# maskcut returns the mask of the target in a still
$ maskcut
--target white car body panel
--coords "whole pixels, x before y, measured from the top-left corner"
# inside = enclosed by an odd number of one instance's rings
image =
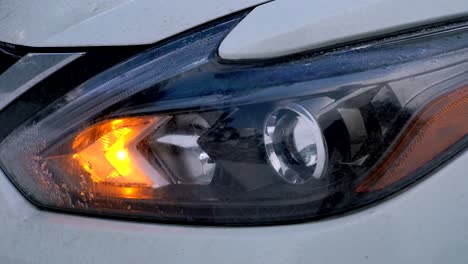
[[[0,41],[12,44],[36,47],[106,46],[151,44],[204,23],[246,8],[265,2],[265,0],[199,0],[195,1],[177,0],[168,1],[164,0],[86,0],[82,1],[70,0],[2,0],[0,4]]]
[[[4,175],[0,172],[0,223],[2,238],[0,242],[0,263],[69,263],[218,263],[232,264],[247,263],[302,263],[306,264],[315,263],[375,263],[384,264],[407,263],[468,263],[468,230],[465,225],[468,221],[468,197],[466,193],[468,153],[466,152],[420,183],[386,201],[363,210],[335,218],[301,224],[264,227],[199,227],[130,222],[92,218],[41,211],[25,200]]]
[[[331,0],[277,0],[257,7],[225,38],[218,52],[223,59],[236,60],[263,59],[287,55],[337,44],[388,33],[456,18],[468,15],[468,0],[434,0],[430,1],[422,0]]]

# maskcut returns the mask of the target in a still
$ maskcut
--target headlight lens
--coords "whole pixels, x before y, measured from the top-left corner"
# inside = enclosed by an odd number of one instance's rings
[[[76,88],[43,110],[5,139],[0,145],[0,161],[3,169],[23,193],[37,205],[49,208],[112,216],[180,222],[221,224],[256,224],[306,220],[343,212],[377,201],[415,181],[466,146],[468,130],[468,80],[466,71],[468,64],[468,29],[464,28],[382,42],[315,55],[299,56],[272,62],[233,64],[218,61],[214,53],[221,40],[239,19],[232,19],[187,34],[156,48],[152,48],[100,74]]]

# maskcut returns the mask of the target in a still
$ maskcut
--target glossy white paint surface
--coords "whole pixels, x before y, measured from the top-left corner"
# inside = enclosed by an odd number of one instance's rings
[[[222,58],[235,60],[271,58],[324,47],[336,44],[424,25],[468,15],[468,1],[464,0],[409,0],[288,0],[277,0],[257,7],[230,33],[220,47],[219,53]]]
[[[320,221],[302,224],[266,227],[236,228],[182,226],[129,222],[91,218],[41,211],[29,204],[0,172],[0,234],[0,263],[45,263],[49,264],[60,263],[190,263],[215,264],[263,263],[274,264],[279,263],[302,264],[319,263],[337,264],[372,263],[386,264],[405,263],[468,263],[468,227],[468,196],[466,191],[468,184],[467,169],[468,151],[427,179],[404,192],[376,206],[348,215]]]
[[[193,1],[179,0],[43,0],[1,0],[0,5],[0,41],[14,44],[37,47],[98,46],[151,44],[196,26],[228,14],[265,2],[266,0],[199,0]]]

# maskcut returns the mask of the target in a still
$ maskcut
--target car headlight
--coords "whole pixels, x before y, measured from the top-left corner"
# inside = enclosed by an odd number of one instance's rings
[[[164,221],[221,224],[263,224],[307,220],[345,212],[377,201],[416,181],[466,146],[468,130],[468,27],[456,27],[350,47],[318,54],[307,54],[266,62],[229,63],[216,58],[217,46],[240,18],[232,18],[197,30],[145,51],[99,74],[75,88],[36,114],[2,141],[0,148],[0,166],[29,200],[41,207],[101,215]]]

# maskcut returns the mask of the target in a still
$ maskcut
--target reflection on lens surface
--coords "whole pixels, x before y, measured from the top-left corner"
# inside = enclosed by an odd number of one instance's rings
[[[283,180],[293,184],[301,184],[306,182],[313,177],[318,179],[322,176],[326,161],[326,149],[321,130],[317,122],[310,112],[305,108],[298,104],[292,104],[283,108],[279,108],[268,117],[265,125],[264,134],[265,148],[271,165]]]

